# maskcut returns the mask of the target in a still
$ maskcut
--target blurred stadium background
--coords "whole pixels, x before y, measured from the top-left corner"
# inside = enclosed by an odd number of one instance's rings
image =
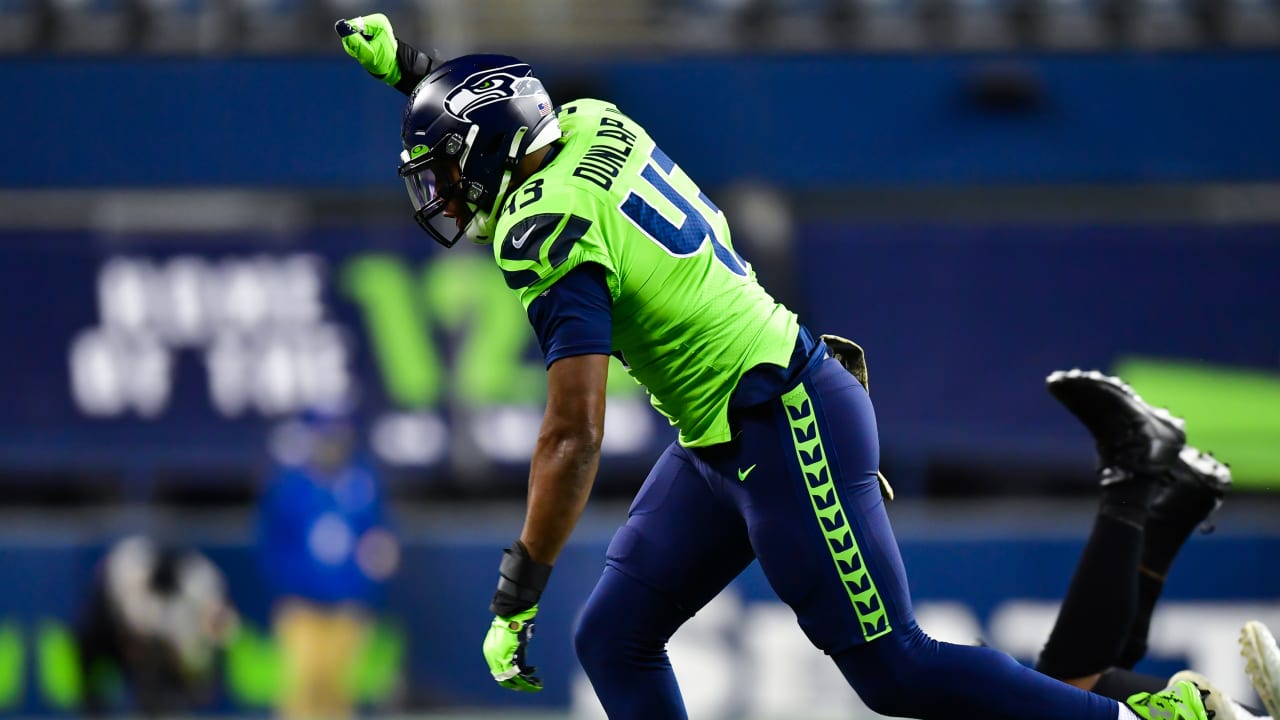
[[[364,76],[333,39],[333,19],[383,10],[403,37],[450,56],[480,49],[518,53],[542,72],[554,97],[603,96],[640,121],[732,217],[736,243],[770,288],[819,330],[854,337],[868,348],[886,469],[901,497],[891,508],[924,626],[948,640],[985,640],[1028,661],[1038,652],[1091,520],[1093,451],[1088,436],[1041,388],[1048,371],[1076,366],[1120,373],[1148,398],[1188,417],[1190,440],[1231,462],[1238,483],[1210,534],[1193,538],[1173,572],[1144,669],[1163,674],[1190,664],[1250,698],[1233,636],[1253,616],[1280,627],[1280,64],[1280,6],[1271,0],[364,0],[0,0],[0,383],[0,713],[37,717],[77,713],[92,681],[81,674],[78,626],[106,549],[129,534],[204,553],[220,568],[241,623],[213,662],[214,687],[189,712],[265,716],[285,683],[269,619],[274,600],[257,506],[271,475],[308,448],[307,409],[352,400],[358,447],[381,482],[397,543],[358,564],[379,588],[364,598],[376,619],[351,684],[364,712],[395,715],[516,713],[598,716],[569,646],[572,619],[600,569],[604,546],[653,457],[673,436],[621,374],[613,390],[597,499],[559,566],[534,649],[549,689],[534,698],[507,693],[490,683],[478,650],[499,551],[519,529],[527,459],[539,422],[544,381],[526,321],[482,252],[437,250],[413,225],[395,176],[401,96]],[[678,637],[672,650],[695,717],[859,718],[858,702],[752,570]],[[107,710],[137,712],[130,690],[108,689]]]

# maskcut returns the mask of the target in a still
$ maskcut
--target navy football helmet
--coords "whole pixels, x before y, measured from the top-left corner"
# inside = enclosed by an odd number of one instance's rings
[[[465,235],[478,244],[492,242],[501,200],[508,190],[513,173],[522,158],[562,137],[551,99],[528,65],[511,56],[485,54],[462,56],[442,64],[421,81],[411,95],[402,120],[403,149],[399,174],[404,178],[419,226],[440,243],[450,248]],[[448,218],[442,214],[453,199],[460,200],[470,212],[470,217]]]

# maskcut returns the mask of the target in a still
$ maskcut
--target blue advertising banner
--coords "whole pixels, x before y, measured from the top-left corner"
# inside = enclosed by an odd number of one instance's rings
[[[451,253],[435,252],[414,228],[402,233],[333,229],[288,240],[249,234],[224,234],[200,238],[141,236],[103,246],[89,233],[0,233],[0,281],[17,301],[0,309],[0,339],[17,351],[0,354],[0,376],[11,381],[10,400],[0,412],[0,463],[8,467],[91,467],[153,474],[164,467],[253,466],[265,457],[272,423],[312,408],[351,407],[368,430],[368,445],[383,463],[417,469],[419,478],[463,474],[524,477],[542,416],[545,382],[540,352],[524,312],[482,249],[461,248]],[[604,455],[620,469],[646,464],[673,436],[668,424],[649,408],[644,390],[616,366],[610,377],[610,409]]]
[[[0,463],[9,468],[109,467],[146,476],[169,467],[252,466],[265,455],[272,422],[307,407],[353,402],[368,428],[368,444],[381,461],[415,470],[417,477],[503,477],[520,488],[541,416],[545,380],[537,346],[525,316],[482,248],[436,252],[415,229],[329,227],[285,237],[215,232],[198,237],[37,232],[0,232],[0,281],[14,300],[0,308],[0,376],[9,384],[0,412]],[[1053,370],[1074,367],[1114,370],[1134,357],[1191,368],[1157,398],[1189,416],[1191,437],[1235,464],[1238,478],[1268,488],[1280,475],[1280,452],[1276,450],[1280,308],[1267,273],[1280,265],[1280,230],[1271,226],[911,226],[814,223],[801,227],[795,251],[802,316],[811,329],[853,337],[867,347],[886,467],[904,492],[921,491],[927,464],[948,459],[1057,465],[1087,474],[1092,457],[1087,433],[1042,392],[1043,378]],[[611,373],[604,483],[634,484],[674,433],[649,407],[642,389],[617,365]],[[1227,379],[1247,371],[1257,381],[1237,393]]]

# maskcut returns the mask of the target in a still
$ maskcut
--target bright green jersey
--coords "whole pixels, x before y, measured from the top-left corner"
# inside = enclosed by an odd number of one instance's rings
[[[683,446],[706,446],[731,440],[727,404],[744,372],[762,362],[787,367],[797,338],[798,318],[761,288],[752,269],[733,250],[726,218],[639,126],[608,103],[582,99],[558,110],[565,143],[551,162],[507,197],[498,220],[494,253],[508,285],[517,291],[526,309],[536,297],[577,265],[594,262],[604,267],[612,300],[612,345],[632,374],[650,393],[653,406],[678,427]]]

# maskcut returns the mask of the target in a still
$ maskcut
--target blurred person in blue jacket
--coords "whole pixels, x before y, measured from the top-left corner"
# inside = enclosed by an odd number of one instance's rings
[[[356,430],[349,415],[309,411],[297,423],[298,459],[279,462],[269,479],[259,506],[258,550],[261,572],[273,599],[273,631],[283,656],[284,684],[278,697],[278,713],[285,718],[337,718],[351,715],[354,703],[351,685],[352,665],[359,657],[374,615],[383,601],[384,584],[395,572],[399,558],[399,544],[384,516],[384,500],[377,470],[357,449]]]

